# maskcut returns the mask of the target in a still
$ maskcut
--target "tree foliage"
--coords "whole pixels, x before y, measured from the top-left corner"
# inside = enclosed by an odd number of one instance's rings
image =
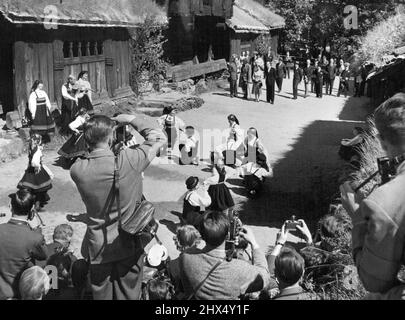
[[[335,54],[340,55],[348,54],[358,46],[360,37],[365,35],[367,31],[379,22],[387,18],[395,13],[396,4],[395,0],[378,1],[360,0],[355,1],[341,0],[268,0],[267,3],[276,13],[282,16],[286,19],[286,27],[284,33],[285,50],[291,50],[297,47],[307,44],[313,47],[323,47],[329,43]],[[358,30],[346,29],[343,22],[346,15],[343,9],[348,5],[355,5],[358,10]]]
[[[151,82],[156,86],[165,73],[168,64],[163,59],[164,52],[163,47],[165,40],[163,33],[164,28],[161,24],[157,24],[153,17],[148,17],[143,24],[136,29],[131,31],[132,40],[131,41],[132,66],[131,75],[131,84],[132,88],[136,94],[139,94],[143,82]]]

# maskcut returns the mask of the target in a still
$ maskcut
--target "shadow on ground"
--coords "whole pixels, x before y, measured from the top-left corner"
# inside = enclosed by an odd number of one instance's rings
[[[339,145],[342,138],[351,137],[353,126],[359,126],[359,122],[345,121],[325,121],[317,120],[306,127],[287,153],[277,163],[273,164],[274,175],[266,183],[266,194],[258,199],[249,199],[241,204],[239,209],[243,215],[242,220],[247,224],[278,226],[292,215],[311,221],[315,220],[327,213],[329,205],[338,192],[340,175],[345,164],[338,156]]]

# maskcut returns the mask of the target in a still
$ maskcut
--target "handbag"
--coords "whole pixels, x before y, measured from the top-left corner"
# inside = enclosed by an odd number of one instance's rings
[[[145,236],[150,236],[149,243],[153,238],[157,238],[156,233],[158,228],[158,224],[154,218],[155,209],[152,203],[148,201],[143,197],[142,201],[133,213],[126,215],[122,215],[120,204],[119,181],[119,173],[118,156],[115,157],[114,180],[114,186],[117,204],[118,216],[118,228],[120,232],[128,236],[137,237]]]

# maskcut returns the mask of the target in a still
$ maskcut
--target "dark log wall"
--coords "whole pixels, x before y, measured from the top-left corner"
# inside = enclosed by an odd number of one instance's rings
[[[11,24],[4,20],[0,19],[0,29],[7,31],[0,40],[0,48],[10,44],[12,59],[12,64],[14,71],[0,74],[0,100],[2,95],[1,88],[7,88],[1,83],[14,83],[10,87],[8,95],[4,95],[13,101],[14,108],[20,108],[26,105],[31,86],[36,79],[41,79],[52,103],[61,106],[61,87],[69,74],[78,75],[80,71],[85,70],[89,71],[89,80],[93,89],[98,92],[92,96],[96,100],[114,96],[117,92],[129,90],[129,84],[131,65],[131,60],[129,44],[129,32],[123,28],[94,28],[72,27],[59,27],[55,29],[47,30],[41,25],[20,26]],[[72,56],[72,51],[76,52]]]

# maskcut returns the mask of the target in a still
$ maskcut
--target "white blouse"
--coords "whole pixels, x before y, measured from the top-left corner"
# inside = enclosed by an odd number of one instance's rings
[[[46,105],[49,111],[51,110],[51,104],[48,96],[45,91],[37,89],[38,90],[36,90],[30,94],[28,104],[29,111],[31,112],[32,118],[33,119],[35,118],[37,107],[37,98],[45,98],[46,102]]]
[[[89,90],[84,94],[87,94],[89,98],[90,102],[92,102],[92,95],[91,86],[90,82],[82,79],[80,79],[76,81],[76,84],[82,89]]]

